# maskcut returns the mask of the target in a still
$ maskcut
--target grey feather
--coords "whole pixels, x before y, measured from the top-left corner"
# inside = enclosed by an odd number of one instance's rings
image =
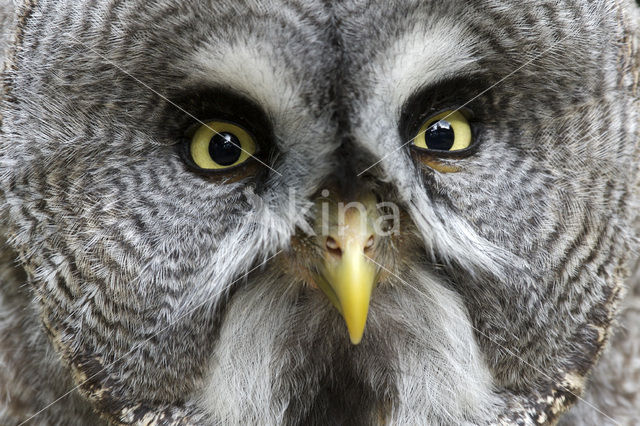
[[[341,1],[213,1],[29,0],[14,9],[13,2],[0,2],[4,66],[0,140],[0,424],[17,425],[33,416],[32,424],[454,424],[632,424],[640,415],[640,277],[637,265],[639,131],[639,13],[633,0]],[[379,247],[381,280],[373,295],[363,343],[351,346],[341,316],[302,273],[318,253],[314,238],[317,194],[328,185],[349,186],[342,175],[401,209],[400,231]],[[176,150],[198,119],[250,115],[254,106],[265,123],[268,154],[245,175],[210,179],[192,171]],[[472,111],[477,149],[469,156],[425,161],[407,146],[407,105],[416,100],[426,114],[463,106]],[[224,100],[240,98],[242,109]]]

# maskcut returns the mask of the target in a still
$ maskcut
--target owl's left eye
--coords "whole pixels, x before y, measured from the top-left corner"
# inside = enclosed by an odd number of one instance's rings
[[[413,146],[422,149],[432,151],[460,151],[470,147],[472,144],[472,133],[470,125],[466,117],[461,111],[450,110],[438,114],[426,120],[413,140]]]
[[[256,154],[257,146],[254,137],[238,125],[224,121],[211,121],[200,126],[193,135],[187,147],[185,154],[199,169],[206,171],[222,171],[233,168],[246,162]]]

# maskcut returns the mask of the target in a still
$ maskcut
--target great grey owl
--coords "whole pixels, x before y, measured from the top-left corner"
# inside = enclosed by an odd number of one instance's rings
[[[3,3],[4,66],[0,134],[1,251],[0,276],[0,424],[84,425],[111,424],[170,425],[433,425],[638,424],[640,416],[640,275],[635,277],[639,148],[639,14],[632,0],[284,0],[27,0],[23,4]]]

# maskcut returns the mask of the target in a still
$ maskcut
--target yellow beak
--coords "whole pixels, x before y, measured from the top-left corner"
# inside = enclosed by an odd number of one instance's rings
[[[375,252],[377,244],[372,225],[372,221],[376,219],[375,197],[370,194],[359,199],[363,208],[350,209],[341,214],[339,209],[331,215],[333,225],[326,238],[320,236],[321,242],[324,246],[324,254],[318,269],[317,284],[344,318],[352,344],[359,344],[362,339],[366,323],[372,291],[377,279],[377,269],[369,257]]]
[[[362,246],[352,243],[343,248],[341,258],[326,261],[324,271],[318,282],[319,286],[342,315],[345,321],[351,341],[355,346],[361,342],[366,323],[371,295],[375,283],[376,269],[370,260],[366,257]]]

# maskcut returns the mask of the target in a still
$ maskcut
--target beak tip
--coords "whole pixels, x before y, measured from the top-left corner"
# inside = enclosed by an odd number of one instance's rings
[[[350,340],[353,345],[358,345],[360,344],[362,340],[362,336],[356,336],[350,335]]]
[[[365,323],[362,324],[354,327],[353,324],[347,321],[347,327],[350,340],[353,345],[357,345],[361,343],[363,336],[365,328]],[[366,315],[365,317],[365,321],[366,323]]]

